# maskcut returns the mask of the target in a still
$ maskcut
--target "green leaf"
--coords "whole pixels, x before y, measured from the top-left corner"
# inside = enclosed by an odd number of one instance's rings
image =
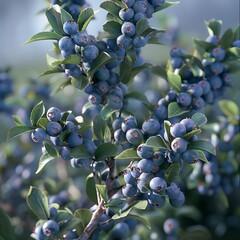
[[[40,118],[36,125],[38,125],[36,126],[44,129],[46,129],[46,127],[49,122],[50,121],[46,118],[42,117],[43,118]]]
[[[120,64],[120,66],[119,81],[125,83],[123,84],[128,84],[131,79],[132,69],[132,62],[130,58],[126,58],[125,56],[124,62],[123,60]]]
[[[227,198],[226,194],[222,188],[221,188],[216,195],[217,201],[217,202],[226,208],[230,207],[229,206],[228,198]]]
[[[148,205],[148,201],[146,200],[140,200],[142,201],[138,201],[135,205],[134,203],[134,208],[136,209],[145,210],[146,209]]]
[[[239,116],[239,110],[238,105],[234,102],[230,100],[220,100],[218,103],[219,106],[221,110],[227,117],[232,118]]]
[[[71,55],[64,59],[65,60],[59,60],[61,61],[60,64],[77,64],[79,65],[81,61],[81,57],[79,55],[75,54],[71,54]]]
[[[161,66],[154,66],[151,68],[151,72],[156,75],[162,78],[167,79],[167,77],[166,70]]]
[[[199,153],[199,159],[203,161],[204,162],[208,163],[209,162],[206,157],[203,151],[199,150],[196,151]]]
[[[122,26],[119,22],[115,21],[107,21],[103,26],[104,31],[110,34],[111,38],[116,38],[121,35],[121,26]]]
[[[70,15],[72,14],[70,14],[62,8],[61,9],[61,21],[63,25],[64,23],[70,20],[73,20],[72,16]]]
[[[25,44],[37,41],[46,40],[59,40],[63,37],[62,36],[54,32],[40,32],[36,34],[29,38],[24,44]]]
[[[213,47],[212,44],[207,42],[200,39],[193,39],[194,43],[194,45],[197,51],[201,56],[203,55],[205,51],[207,51]]]
[[[27,203],[30,208],[39,219],[48,220],[50,216],[48,205],[48,200],[46,195],[39,189],[35,187],[31,186],[28,193],[27,198]]]
[[[233,74],[239,73],[240,71],[240,62],[235,62],[237,61],[234,62],[226,63],[228,71],[232,73]]]
[[[103,107],[100,113],[101,116],[104,120],[108,120],[117,110],[118,112],[118,110],[110,108],[107,104],[106,106]]]
[[[48,54],[46,54],[46,60],[48,67],[52,69],[53,70],[55,70],[58,66],[58,64],[59,66],[62,60],[60,60],[51,56]]]
[[[239,40],[240,38],[240,25],[238,25],[234,32],[234,40]]]
[[[54,158],[58,158],[59,157],[59,153],[57,149],[52,145],[45,141],[44,140],[43,145],[45,148],[47,152],[50,156]]]
[[[96,188],[99,193],[101,197],[104,201],[106,204],[107,202],[107,193],[106,195],[107,191],[106,185],[104,185],[96,184]]]
[[[14,138],[26,133],[33,131],[34,129],[26,125],[21,125],[23,126],[18,126],[11,128],[8,132],[7,140],[9,141],[13,139]]]
[[[119,12],[121,9],[121,7],[117,5],[117,4],[112,1],[105,1],[99,6],[104,9],[110,13],[114,16],[115,16],[119,18]],[[121,3],[119,0],[118,3]]]
[[[201,239],[208,240],[212,240],[212,237],[210,232],[205,226],[199,225],[195,225],[187,228],[186,229],[181,237],[181,240],[193,240],[191,239],[198,240],[203,240]]]
[[[86,181],[86,192],[88,197],[93,203],[97,204],[98,202],[97,198],[97,194],[95,184],[95,182],[94,177],[92,172],[91,174],[87,176]]]
[[[148,28],[149,27],[149,23],[147,19],[145,18],[141,18],[136,24],[136,29],[137,35],[141,36]]]
[[[60,73],[64,73],[64,70],[62,68],[59,67],[49,70],[46,71],[37,76],[38,78],[44,76],[46,76],[52,74]]]
[[[182,88],[182,81],[180,76],[171,72],[169,72],[167,73],[168,79],[168,83],[169,81],[170,86],[178,92],[181,92]]]
[[[12,117],[14,122],[16,126],[20,126],[24,125],[21,119],[18,115],[13,115]]]
[[[167,169],[164,174],[164,178],[168,184],[168,185],[172,182],[176,180],[179,176],[180,171],[180,167],[178,163],[172,163]]]
[[[104,143],[100,145],[99,145],[96,150],[95,155],[97,161],[101,161],[106,160],[106,158],[115,156],[117,154],[118,150],[117,146],[113,144],[109,143]]]
[[[71,153],[70,154],[71,158],[88,158],[92,157],[90,153],[89,153],[84,145],[80,145],[80,146],[75,147],[71,149]]]
[[[45,153],[40,157],[39,161],[38,170],[37,168],[36,174],[37,174],[43,169],[45,165],[51,161],[56,159],[56,158],[51,156],[51,155],[46,152],[47,153]]]
[[[169,7],[174,6],[179,3],[181,3],[179,1],[175,2],[171,2],[165,1],[163,5],[164,6],[158,7],[157,7],[154,9],[156,13],[157,12],[160,11]]]
[[[214,19],[211,20],[207,22],[207,20],[205,23],[208,29],[209,36],[210,35],[214,35],[219,36],[221,31],[222,22],[220,19],[219,21]]]
[[[113,2],[120,6],[122,8],[126,8],[124,9],[128,8],[127,4],[122,1],[116,0],[111,0],[111,2]]]
[[[150,146],[154,148],[160,148],[169,149],[168,143],[161,137],[163,136],[151,136],[153,137],[149,137],[146,142],[146,145]]]
[[[177,102],[171,102],[170,104],[169,102],[168,109],[168,118],[169,118],[182,115],[183,114],[189,112],[189,110],[185,109],[183,109],[179,106]]]
[[[45,13],[49,23],[54,31],[55,32],[59,35],[62,36],[60,35],[65,35],[64,30],[63,32],[63,27],[61,19],[61,15],[60,14],[57,10],[57,5],[56,8],[53,7],[47,10],[46,13]]]
[[[89,71],[90,78],[91,77],[93,77],[94,73],[101,67],[110,62],[115,60],[115,59],[111,57],[108,53],[104,52],[101,52],[96,59],[92,62],[91,67]]]
[[[71,81],[72,86],[80,90],[83,90],[86,86],[87,88],[87,86],[89,82],[88,83],[88,78],[86,76],[82,75],[81,74],[80,78],[76,79],[78,78],[72,78]]]
[[[199,134],[200,132],[201,134],[201,129],[196,129],[192,130],[193,131],[186,133],[188,134],[185,134],[183,138],[186,140],[188,140],[192,138],[194,136]]]
[[[228,31],[227,29],[221,38],[220,43],[220,44],[223,48],[227,49],[231,47],[231,45],[234,40],[234,33],[232,29],[228,29]]]
[[[45,113],[45,106],[44,106],[42,101],[40,101],[32,110],[30,116],[30,120],[32,125],[35,126],[36,126],[36,125],[39,120]]]
[[[80,222],[76,225],[76,229],[79,236],[81,235],[83,231],[90,221],[92,217],[93,213],[90,210],[86,209],[77,209],[74,214],[75,217],[79,218]]]
[[[0,220],[1,218],[0,225],[0,239],[7,240],[15,240],[16,238],[14,234],[14,230],[11,223],[9,216],[0,208]]]
[[[94,118],[93,125],[93,131],[96,138],[103,142],[104,142],[104,137],[105,129],[107,125],[106,121],[104,120],[100,114],[98,116]]]
[[[132,148],[127,149],[125,150],[115,157],[115,159],[122,160],[129,160],[140,159],[140,158],[137,154],[136,150]]]
[[[207,123],[207,119],[205,115],[202,113],[195,113],[191,118],[194,122],[195,125],[199,127]]]
[[[68,210],[63,210],[59,209],[58,211],[58,215],[57,220],[59,223],[62,223],[69,220],[73,218],[73,214]]]
[[[172,135],[171,137],[170,129],[171,123],[169,121],[165,120],[164,123],[164,130],[166,133],[168,140],[169,143],[171,143],[173,139]]]
[[[94,17],[96,13],[94,13],[93,9],[89,7],[87,8],[86,8],[81,11],[77,22],[78,22],[79,30],[81,31],[85,31],[87,27],[90,22]]]
[[[197,140],[192,142],[188,145],[189,150],[190,149],[196,149],[208,152],[214,155],[216,155],[216,151],[214,147],[211,142],[210,142],[206,140]]]

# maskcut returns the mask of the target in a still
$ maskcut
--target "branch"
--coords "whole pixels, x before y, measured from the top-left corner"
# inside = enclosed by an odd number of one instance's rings
[[[85,240],[89,239],[89,238],[93,232],[97,227],[99,222],[99,219],[102,215],[104,211],[104,206],[103,201],[101,201],[98,206],[98,207],[93,214],[91,219],[87,226],[85,228],[82,234],[79,238],[76,239],[79,240]]]

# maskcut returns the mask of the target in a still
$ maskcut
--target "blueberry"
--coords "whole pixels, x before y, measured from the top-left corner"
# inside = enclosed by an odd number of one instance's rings
[[[68,52],[73,50],[74,48],[74,43],[71,38],[70,38],[66,36],[63,37],[59,40],[58,45],[60,49],[60,50]]]
[[[125,9],[121,9],[119,12],[119,17],[124,21],[129,21],[133,18],[134,14],[134,10],[131,8],[127,8]]]
[[[83,141],[84,146],[85,146],[87,151],[92,155],[94,155],[97,148],[96,144],[95,143],[95,142],[90,139],[85,138]]]
[[[162,7],[164,5],[165,1],[166,0],[152,0],[150,1],[153,6],[156,7]]]
[[[171,60],[171,64],[173,68],[173,69],[177,69],[182,67],[184,62],[182,58],[180,57],[172,57]]]
[[[137,128],[137,125],[136,120],[134,116],[129,116],[125,118],[121,125],[121,129],[125,132],[126,132],[130,129],[133,128]]]
[[[127,36],[132,37],[134,34],[135,36],[136,30],[136,28],[134,24],[130,22],[124,22],[121,28],[121,30],[122,34]]]
[[[100,67],[96,72],[94,75],[99,81],[105,81],[109,79],[110,75],[110,71],[105,67]]]
[[[212,89],[216,90],[221,88],[222,84],[222,79],[218,76],[212,76],[209,80],[209,82],[211,86]]]
[[[144,47],[147,43],[147,38],[142,36],[136,36],[133,38],[133,42],[132,43],[134,47],[139,48]]]
[[[137,168],[141,170],[139,171],[145,173],[150,173],[152,169],[153,165],[153,161],[152,160],[143,158],[143,159],[140,160],[137,165]]]
[[[141,174],[138,179],[137,182],[137,186],[141,193],[148,193],[150,191],[149,187],[149,183],[154,176],[152,173],[141,173]]]
[[[82,144],[83,142],[83,141],[82,137],[79,136],[77,132],[71,132],[68,137],[67,139],[67,143],[69,147],[74,148],[72,147],[76,147]]]
[[[176,138],[177,137],[181,137],[185,135],[186,133],[186,128],[184,124],[180,123],[176,123],[172,125],[171,124],[170,131],[171,135]]]
[[[167,155],[168,159],[168,162],[171,163],[179,163],[181,160],[181,153],[176,152],[172,151],[170,151],[170,153],[169,151]]]
[[[52,108],[49,108],[46,114],[48,120],[50,121],[54,121],[56,122],[60,120],[61,118],[61,112],[59,108],[55,107],[50,107]]]
[[[96,172],[100,172],[104,170],[106,167],[106,162],[104,161],[96,161],[98,162],[94,162],[93,166],[93,170]]]
[[[65,69],[65,74],[66,72],[67,76],[71,77],[78,78],[82,75],[82,72],[80,68],[78,67],[80,66],[74,66],[73,68],[69,69]]]
[[[46,133],[50,136],[56,137],[57,136],[62,132],[62,128],[60,124],[57,122],[49,122],[46,127]]]
[[[131,174],[135,179],[139,177],[141,174],[140,170],[141,169],[137,168],[137,164],[136,166],[132,166],[131,170]]]
[[[177,47],[173,47],[170,51],[170,55],[172,58],[177,57],[182,57],[185,53],[185,51],[181,48]]]
[[[44,141],[46,137],[46,131],[45,133],[44,129],[40,128],[37,128],[31,133],[31,137],[34,142],[38,142],[40,143]]]
[[[141,1],[136,1],[133,6],[133,8],[136,13],[140,12],[145,13],[147,9],[148,3],[144,1],[139,0]]]
[[[42,227],[43,233],[48,237],[49,237],[56,235],[59,231],[59,226],[57,222],[53,220],[49,220],[45,222]]]
[[[193,149],[189,149],[187,150],[182,154],[182,158],[184,162],[191,164],[196,163],[199,159],[199,155],[198,151],[197,151]]]
[[[128,224],[124,222],[120,222],[116,224],[113,228],[110,234],[109,240],[110,239],[124,239],[128,238],[130,234],[130,230],[128,225],[126,225]]]
[[[69,35],[73,35],[73,34],[77,33],[78,29],[78,24],[73,20],[68,20],[70,21],[66,21],[63,25],[63,29],[65,33]]]
[[[186,119],[183,119],[179,122],[184,125],[186,129],[186,132],[190,132],[195,129],[195,124],[193,120],[189,118],[184,118]]]
[[[122,192],[125,197],[134,197],[137,193],[138,190],[136,185],[126,184],[124,187],[123,185]]]
[[[49,208],[50,216],[51,220],[52,218],[56,218],[58,216],[58,212],[57,208],[56,208],[52,206]]]
[[[36,235],[38,240],[47,240],[47,237],[44,233],[41,225],[38,225],[35,229],[35,231],[34,231]]]
[[[186,151],[187,149],[187,144],[186,140],[185,140],[182,138],[176,137],[178,138],[176,138],[172,141],[171,146],[172,150],[177,153],[182,153]]]
[[[179,229],[179,225],[178,221],[174,218],[169,218],[165,220],[163,226],[164,232],[167,234],[175,234],[178,229]]]
[[[94,45],[88,45],[84,48],[83,52],[83,56],[85,61],[90,62],[94,60],[99,55],[99,51],[97,47]]]
[[[166,200],[165,196],[156,194],[157,193],[150,193],[148,196],[148,200],[149,204],[151,204],[153,206],[159,207],[163,207],[165,204]]]
[[[147,158],[151,158],[153,156],[154,152],[153,148],[148,146],[145,144],[140,144],[137,148],[137,153],[139,157],[149,159]]]
[[[232,42],[232,46],[235,47],[240,48],[240,40],[236,40]]]
[[[153,156],[153,164],[154,166],[158,166],[162,164],[163,164],[164,160],[165,160],[164,153],[163,153],[159,151],[160,152],[155,152]]]
[[[128,7],[132,7],[134,5],[135,1],[136,0],[122,0],[122,2],[124,2]]]
[[[146,12],[145,10],[146,17],[150,19],[150,17],[151,19],[155,11],[154,6],[150,4],[148,4],[147,7]]]
[[[177,97],[177,101],[180,106],[183,107],[187,107],[191,105],[192,100],[191,96],[187,93],[183,92],[180,92]]]
[[[231,86],[233,82],[233,78],[231,74],[227,73],[226,73],[222,75],[222,80],[224,85]]]
[[[121,125],[124,120],[124,118],[120,117],[116,118],[112,123],[112,127],[114,131],[121,128]]]
[[[133,40],[129,37],[125,35],[119,35],[121,36],[117,37],[117,45],[121,48],[126,48],[126,49],[131,45],[132,41]]]
[[[176,207],[181,207],[185,202],[185,194],[184,196],[183,192],[180,191],[176,197],[174,198],[170,198],[169,201],[172,206],[178,208]]]
[[[124,175],[124,179],[125,183],[133,185],[136,185],[137,179],[133,177],[130,170],[127,170],[125,174]]]
[[[121,130],[123,129],[117,129],[114,133],[114,138],[116,142],[120,142],[121,143],[126,141],[126,134]]]
[[[224,60],[225,56],[225,50],[221,48],[214,48],[212,51],[211,55],[216,59],[214,60],[220,61]]]
[[[72,35],[73,42],[77,45],[80,46],[86,46],[88,43],[88,34],[86,32],[82,31],[78,32],[76,34]]]
[[[215,35],[210,35],[212,36],[208,36],[206,39],[206,42],[211,43],[211,44],[216,46],[217,44],[218,46],[219,41],[219,37]]]
[[[210,66],[210,68],[212,72],[214,75],[218,75],[222,73],[224,69],[224,65],[220,62],[217,61],[213,62]]]
[[[203,91],[203,94],[206,94],[210,91],[211,87],[211,86],[208,81],[204,80],[202,80],[198,82],[199,86],[201,86]]]
[[[167,196],[171,199],[176,198],[181,191],[179,187],[176,183],[172,182],[168,188],[167,186],[166,192]]]
[[[177,95],[176,91],[170,91],[166,94],[165,99],[168,103],[175,101],[177,97]]]
[[[140,129],[134,128],[129,129],[126,133],[126,138],[128,142],[134,145],[139,145],[143,140],[143,135]]]
[[[91,95],[89,95],[88,99],[91,103],[95,105],[99,105],[102,101],[102,98],[100,94],[96,93],[93,92]]]
[[[151,135],[153,135],[157,134],[160,130],[161,126],[158,120],[157,120],[153,118],[148,118],[150,119],[145,120],[142,125],[142,129],[144,133]]]
[[[190,84],[188,87],[188,91],[192,96],[193,97],[198,98],[196,97],[200,97],[203,93],[203,90],[201,86],[198,84]]]
[[[71,159],[70,153],[71,153],[70,149],[67,147],[62,147],[61,151],[60,149],[60,154],[62,158],[62,159],[67,160]]]
[[[156,193],[163,193],[165,190],[167,186],[166,181],[162,178],[158,177],[154,177],[153,180],[152,178],[149,184],[152,191]]]
[[[109,90],[109,88],[110,88],[108,83],[105,81],[99,81],[96,86],[97,91],[96,89],[96,91],[100,93],[102,95],[106,94]]]
[[[168,111],[166,106],[163,105],[159,105],[155,107],[154,110],[154,114],[159,120],[163,120],[167,119],[168,115]]]
[[[71,240],[79,238],[78,237],[77,232],[76,231],[72,231],[71,230],[67,231],[63,236],[63,239],[66,240]]]
[[[133,22],[136,23],[140,20],[142,19],[146,19],[147,17],[145,13],[141,12],[137,12],[137,14],[136,12],[133,18]]]
[[[194,99],[193,98],[193,102],[192,105],[194,109],[198,110],[203,109],[205,105],[205,100],[204,102],[203,98],[199,97]]]

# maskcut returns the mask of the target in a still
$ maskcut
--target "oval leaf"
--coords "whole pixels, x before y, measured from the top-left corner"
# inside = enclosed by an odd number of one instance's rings
[[[115,157],[115,159],[127,160],[140,159],[140,158],[137,154],[136,150],[132,148],[127,149],[125,150]]]
[[[32,42],[44,40],[60,40],[62,36],[54,32],[40,32],[36,34],[29,38],[24,44],[30,43]]]
[[[45,106],[44,106],[42,101],[40,102],[32,109],[30,117],[31,124],[34,126],[36,126],[36,125],[40,118],[44,115],[45,111]]]

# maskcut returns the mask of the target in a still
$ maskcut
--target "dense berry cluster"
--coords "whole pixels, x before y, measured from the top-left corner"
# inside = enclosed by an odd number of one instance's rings
[[[70,13],[75,20],[77,20],[82,9],[86,8],[88,6],[85,0],[50,0],[51,5],[55,5],[56,4],[62,6],[64,10],[65,10]]]
[[[13,93],[13,80],[9,74],[7,72],[3,71],[0,70],[0,112],[5,112],[10,113],[11,111],[11,107],[6,104],[5,101],[6,97]]]

